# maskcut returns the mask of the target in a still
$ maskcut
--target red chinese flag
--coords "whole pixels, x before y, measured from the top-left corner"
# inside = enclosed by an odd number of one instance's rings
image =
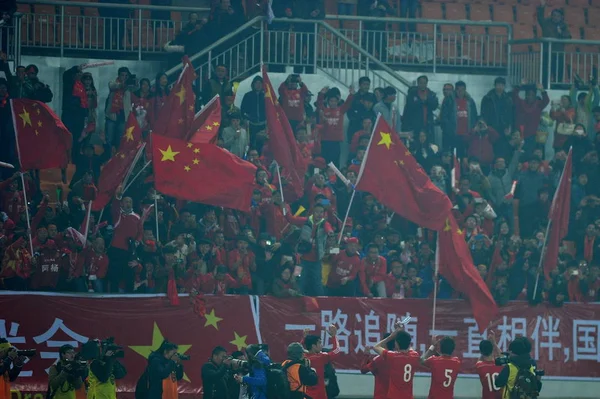
[[[485,330],[498,313],[498,308],[487,286],[474,265],[463,231],[459,229],[458,225],[454,217],[450,214],[445,221],[445,225],[439,233],[438,244],[439,272],[450,284],[454,288],[466,296],[470,303],[474,317],[477,322],[480,332]]]
[[[380,116],[377,120],[372,136],[359,173],[356,189],[371,193],[383,204],[401,216],[421,226],[434,230],[438,230],[442,228],[451,209],[452,205],[447,195],[438,189],[432,182],[385,120]]]
[[[195,116],[187,136],[186,140],[193,143],[205,143],[216,144],[220,127],[221,115],[221,103],[219,95],[217,95],[206,104]]]
[[[251,163],[244,161],[219,147],[211,144],[197,144],[163,136],[152,134],[153,163],[155,188],[161,193],[179,199],[246,211],[250,210],[256,167]]]
[[[191,128],[195,113],[195,96],[192,85],[196,76],[192,65],[186,55],[183,60],[184,67],[177,81],[174,85],[164,105],[158,113],[154,126],[153,133],[165,136],[183,139]]]
[[[550,273],[557,267],[560,242],[568,233],[570,211],[571,195],[572,163],[572,150],[570,148],[560,180],[559,185],[554,196],[549,216],[549,220],[551,224],[549,236],[546,245],[546,252],[544,262],[544,271],[547,278],[550,278]]]
[[[291,127],[281,105],[277,102],[271,82],[263,65],[262,74],[265,92],[265,110],[269,137],[268,146],[274,158],[283,169],[282,174],[290,178],[290,183],[294,189],[296,196],[294,199],[286,198],[290,203],[303,195],[304,178],[307,169],[307,165],[303,158]]]
[[[11,103],[18,155],[22,170],[61,168],[66,168],[69,162],[72,139],[71,135],[58,116],[45,104],[41,102],[27,99],[11,99]]]
[[[113,198],[119,185],[123,183],[123,181],[135,158],[142,144],[142,133],[133,110],[129,115],[124,135],[120,138],[119,151],[103,166],[98,183],[98,194],[92,205],[92,211],[96,212],[102,210]]]

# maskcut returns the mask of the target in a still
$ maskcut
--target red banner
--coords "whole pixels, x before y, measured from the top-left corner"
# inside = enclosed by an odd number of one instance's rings
[[[118,382],[119,391],[132,392],[146,364],[146,358],[166,338],[178,344],[181,352],[191,355],[192,359],[184,364],[186,376],[179,389],[189,397],[197,397],[201,392],[200,368],[207,360],[213,347],[223,345],[230,351],[239,350],[252,343],[261,342],[269,344],[274,361],[284,361],[286,347],[291,342],[301,340],[304,327],[319,331],[332,322],[338,327],[341,350],[345,353],[335,365],[339,369],[356,370],[364,356],[363,347],[374,345],[393,324],[395,319],[409,314],[412,318],[407,327],[416,349],[422,352],[429,343],[431,324],[431,300],[412,300],[345,298],[317,298],[318,311],[307,313],[303,299],[279,299],[271,297],[227,296],[206,298],[206,317],[197,316],[185,297],[179,307],[172,307],[162,296],[127,296],[84,297],[61,295],[21,295],[2,293],[0,297],[0,334],[20,349],[36,348],[39,355],[27,363],[13,388],[22,392],[45,392],[47,388],[47,370],[58,357],[58,348],[66,342],[78,347],[89,339],[114,336],[116,342],[125,348],[124,364],[128,371],[126,378]],[[516,335],[527,335],[533,342],[533,355],[549,376],[600,378],[600,304],[568,304],[561,308],[545,306],[530,307],[520,301],[501,308],[501,314],[494,324],[500,347],[504,350]],[[435,334],[456,336],[458,356],[464,359],[463,373],[473,373],[481,338],[467,303],[460,301],[439,301]],[[322,333],[324,347],[331,345],[330,338]],[[18,393],[13,398],[23,398]]]

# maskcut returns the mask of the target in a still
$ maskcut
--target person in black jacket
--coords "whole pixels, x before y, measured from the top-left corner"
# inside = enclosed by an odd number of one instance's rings
[[[224,399],[228,397],[227,375],[228,367],[231,363],[231,359],[227,358],[227,354],[226,349],[220,346],[216,346],[212,352],[211,357],[207,363],[203,365],[201,372],[204,396],[203,394],[203,399]]]
[[[427,76],[423,75],[417,78],[417,86],[410,88],[407,94],[403,115],[402,126],[404,131],[413,131],[415,136],[421,131],[425,131],[430,142],[434,141],[434,119],[433,112],[438,108],[439,104],[438,98],[434,92],[428,88],[428,80]]]
[[[496,377],[495,384],[498,388],[502,388],[502,398],[506,398],[511,397],[512,390],[514,390],[518,372],[522,369],[529,369],[532,374],[536,376],[537,382],[537,391],[540,392],[542,388],[541,376],[543,375],[543,371],[538,372],[536,361],[532,359],[530,353],[532,349],[530,341],[525,337],[519,337],[509,344],[509,348],[510,354],[509,363],[505,365],[500,374]]]
[[[263,80],[261,76],[256,76],[253,80],[251,86],[252,90],[244,95],[240,109],[243,116],[249,123],[249,127],[250,141],[253,148],[256,148],[255,144],[256,136],[260,131],[265,130],[266,126],[266,119],[264,97]]]
[[[183,378],[184,372],[182,363],[178,353],[178,345],[165,340],[158,349],[149,356],[148,361],[148,394],[147,399],[161,399],[163,394],[164,380],[168,379],[167,383],[177,386],[177,382]]]

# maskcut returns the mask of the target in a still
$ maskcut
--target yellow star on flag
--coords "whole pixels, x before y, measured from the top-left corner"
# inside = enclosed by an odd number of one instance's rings
[[[35,133],[36,136],[39,135],[39,132],[36,128]]]
[[[161,162],[168,161],[175,161],[175,156],[179,154],[181,152],[177,152],[173,151],[171,146],[169,145],[167,149],[165,150],[161,150],[159,149],[162,154],[162,157]]]
[[[411,154],[410,151],[407,150],[404,155],[407,156]]]
[[[213,122],[213,126],[220,126],[220,123],[218,122]]]
[[[390,133],[380,132],[381,139],[378,143],[377,145],[385,145],[388,150],[390,149],[390,146],[394,144],[392,141]]]
[[[43,126],[42,121],[38,121],[37,123],[38,127],[42,127]]]
[[[443,230],[445,232],[451,231],[452,230],[450,224],[448,217],[445,222],[445,226]]]
[[[210,313],[206,313],[205,315],[206,321],[204,325],[204,327],[213,326],[217,331],[218,329],[218,322],[222,321],[223,319],[215,315],[215,311],[213,307]]]
[[[183,124],[184,120],[183,118],[179,118],[178,123],[179,124]]]
[[[193,162],[194,165],[198,165],[200,161],[198,159],[194,159]]]
[[[134,140],[133,133],[135,126],[131,126],[127,128],[125,133],[127,141],[132,141]]]
[[[165,339],[156,322],[154,324],[152,336],[152,341],[151,345],[147,346],[129,346],[130,349],[147,359],[153,351],[157,350]],[[188,345],[178,344],[178,352],[183,354],[190,349],[192,345]],[[189,378],[184,372],[184,380],[191,382]]]
[[[188,172],[192,169],[187,165],[185,167],[184,165],[184,169],[187,173]]]
[[[193,146],[193,144],[192,143],[188,143],[187,146],[187,148],[192,148]]]
[[[201,151],[199,150],[201,149],[197,148],[196,149],[195,148],[193,152],[197,154]]]
[[[458,235],[463,235],[463,229],[462,231],[459,227],[456,232]]]
[[[37,116],[38,114],[39,116],[41,112],[40,109],[36,109]],[[34,106],[37,106],[37,104],[34,104]]]
[[[211,131],[213,129],[211,125],[206,125],[205,128],[206,130]]]
[[[123,153],[122,153],[118,156],[122,159],[124,159],[125,158],[125,154]]]
[[[188,108],[189,111],[194,111],[194,106],[192,105],[191,104]]]
[[[236,346],[238,351],[239,351],[248,346],[247,342],[246,344],[247,335],[241,336],[236,332],[234,332],[235,339],[232,341],[230,341],[230,343]]]
[[[24,107],[23,109],[23,113],[19,114],[23,122],[23,127],[25,127],[27,125],[32,126],[30,115]]]
[[[182,86],[179,92],[176,93],[176,95],[179,99],[180,103],[181,106],[185,100],[186,93],[186,89]]]

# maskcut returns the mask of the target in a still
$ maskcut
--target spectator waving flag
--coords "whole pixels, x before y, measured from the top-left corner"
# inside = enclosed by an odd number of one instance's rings
[[[186,141],[194,143],[205,143],[216,144],[220,127],[221,115],[221,104],[220,97],[218,94],[206,104],[195,116],[190,129],[187,134]]]
[[[184,67],[177,81],[174,85],[164,105],[158,113],[154,126],[153,133],[165,136],[183,139],[191,128],[194,120],[195,110],[195,96],[192,84],[196,77],[193,66],[186,55],[183,60]]]
[[[61,168],[66,168],[69,162],[72,139],[71,135],[58,116],[45,104],[41,102],[27,99],[11,99],[11,103],[18,155],[22,170]]]
[[[218,146],[210,144],[198,144],[153,134],[152,141],[154,180],[156,190],[164,194],[179,199],[246,211],[250,210],[256,170],[256,166],[239,158]]]
[[[102,210],[113,198],[119,185],[123,183],[124,178],[131,167],[142,145],[142,132],[133,110],[129,115],[124,135],[121,138],[119,150],[104,166],[100,174],[98,185],[98,194],[92,205],[92,211],[96,212]]]
[[[290,183],[293,187],[296,195],[295,199],[288,198],[287,201],[292,201],[303,196],[304,177],[306,173],[307,167],[289,122],[281,106],[275,96],[275,92],[268,76],[264,65],[262,71],[265,93],[265,109],[269,138],[268,144],[274,158],[283,169],[282,174],[291,178]]]
[[[487,286],[473,263],[469,248],[464,236],[464,232],[460,229],[454,217],[449,213],[445,221],[444,226],[439,233],[439,245],[438,249],[439,257],[439,273],[457,290],[465,295],[468,299],[475,319],[481,332],[485,330],[498,313],[497,306]]]
[[[377,119],[357,180],[356,189],[371,193],[383,204],[401,216],[421,226],[434,230],[438,230],[442,228],[451,210],[452,205],[448,197],[435,186],[396,134],[381,115]]]
[[[572,149],[570,149],[565,164],[560,180],[559,185],[553,199],[549,215],[550,231],[547,244],[544,263],[544,272],[547,278],[550,278],[550,274],[557,266],[560,242],[568,233],[571,199],[572,158]]]

